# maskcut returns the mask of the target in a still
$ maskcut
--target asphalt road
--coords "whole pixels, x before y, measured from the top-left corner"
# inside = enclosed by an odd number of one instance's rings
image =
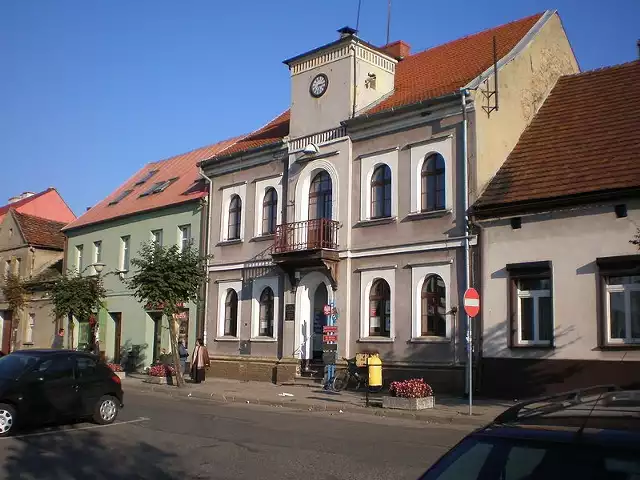
[[[125,406],[116,424],[104,427],[84,423],[30,431],[16,438],[0,439],[0,479],[147,479],[297,479],[415,479],[436,459],[467,432],[467,427],[430,425],[422,422],[355,415],[289,411],[272,407],[226,405],[185,398],[172,398],[158,394],[125,393]]]

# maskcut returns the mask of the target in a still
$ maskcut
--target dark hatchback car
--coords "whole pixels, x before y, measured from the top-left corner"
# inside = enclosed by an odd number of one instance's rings
[[[570,479],[589,480],[593,479],[640,480],[640,391],[621,390],[613,386],[598,386],[519,403],[508,409],[487,426],[470,434],[432,466],[420,479],[427,480],[541,480]]]
[[[123,393],[120,378],[105,364],[92,354],[68,350],[22,350],[0,357],[0,437],[10,436],[17,427],[28,425],[35,426],[68,420],[90,419],[100,424],[109,424],[114,422],[123,403]]]

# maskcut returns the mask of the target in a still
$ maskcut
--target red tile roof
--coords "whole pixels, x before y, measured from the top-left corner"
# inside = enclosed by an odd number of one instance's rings
[[[523,133],[514,149],[474,206],[477,209],[515,204],[597,192],[640,187],[640,60],[627,64],[561,77],[527,129]]]
[[[76,218],[71,210],[62,198],[55,188],[51,187],[43,191],[9,204],[0,207],[0,223],[5,215],[11,210],[57,221],[64,222],[70,222]]]
[[[30,215],[20,213],[12,209],[12,213],[22,233],[25,240],[29,245],[34,246],[64,250],[65,238],[61,230],[65,226],[65,222],[58,222]]]
[[[540,13],[472,35],[408,56],[397,64],[395,76],[395,88],[392,94],[384,100],[361,113],[370,114],[404,106],[452,93],[463,87],[490,67],[493,63],[493,37],[496,37],[498,59],[507,55],[523,38],[542,17],[544,13]],[[263,127],[244,138],[231,148],[225,151],[224,156],[250,150],[281,141],[289,132],[290,111],[286,111]]]
[[[199,175],[198,162],[202,161],[223,152],[242,137],[230,139],[161,161],[149,163],[134,175],[114,192],[74,221],[67,225],[64,231],[128,215],[195,200],[207,196],[207,186]],[[162,192],[143,196],[155,183],[169,180],[178,178]],[[159,170],[155,175],[140,185],[134,185],[140,181],[152,170]],[[128,190],[132,190],[129,194],[115,203],[113,203]]]

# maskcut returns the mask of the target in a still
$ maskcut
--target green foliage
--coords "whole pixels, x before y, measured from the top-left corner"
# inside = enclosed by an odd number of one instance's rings
[[[27,301],[27,289],[19,276],[12,273],[7,273],[4,284],[2,286],[2,293],[11,310],[17,311],[24,307]]]
[[[54,282],[51,291],[51,300],[54,306],[53,313],[54,317],[59,318],[73,316],[80,320],[87,320],[92,313],[100,310],[104,305],[104,299],[106,295],[106,291],[103,285],[102,279],[96,276],[92,276],[84,277],[76,271],[71,271],[64,275]]]
[[[131,264],[137,269],[131,278],[126,279],[127,286],[132,289],[136,298],[145,304],[150,303],[154,305],[166,315],[170,317],[178,311],[178,303],[197,302],[200,289],[206,279],[206,257],[200,257],[197,251],[190,246],[180,251],[177,245],[161,247],[151,241],[142,245],[137,258],[132,259]]]
[[[630,242],[631,243],[639,247],[640,249],[640,228],[638,228],[634,237]]]

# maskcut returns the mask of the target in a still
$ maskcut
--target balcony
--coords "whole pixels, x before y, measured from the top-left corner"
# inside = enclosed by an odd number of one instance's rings
[[[338,236],[339,222],[322,218],[279,225],[276,228],[275,240],[271,256],[274,262],[280,266],[289,276],[294,286],[296,284],[295,273],[298,269],[318,268],[325,269],[330,277],[332,282],[336,288],[337,266],[339,261],[338,250]]]

